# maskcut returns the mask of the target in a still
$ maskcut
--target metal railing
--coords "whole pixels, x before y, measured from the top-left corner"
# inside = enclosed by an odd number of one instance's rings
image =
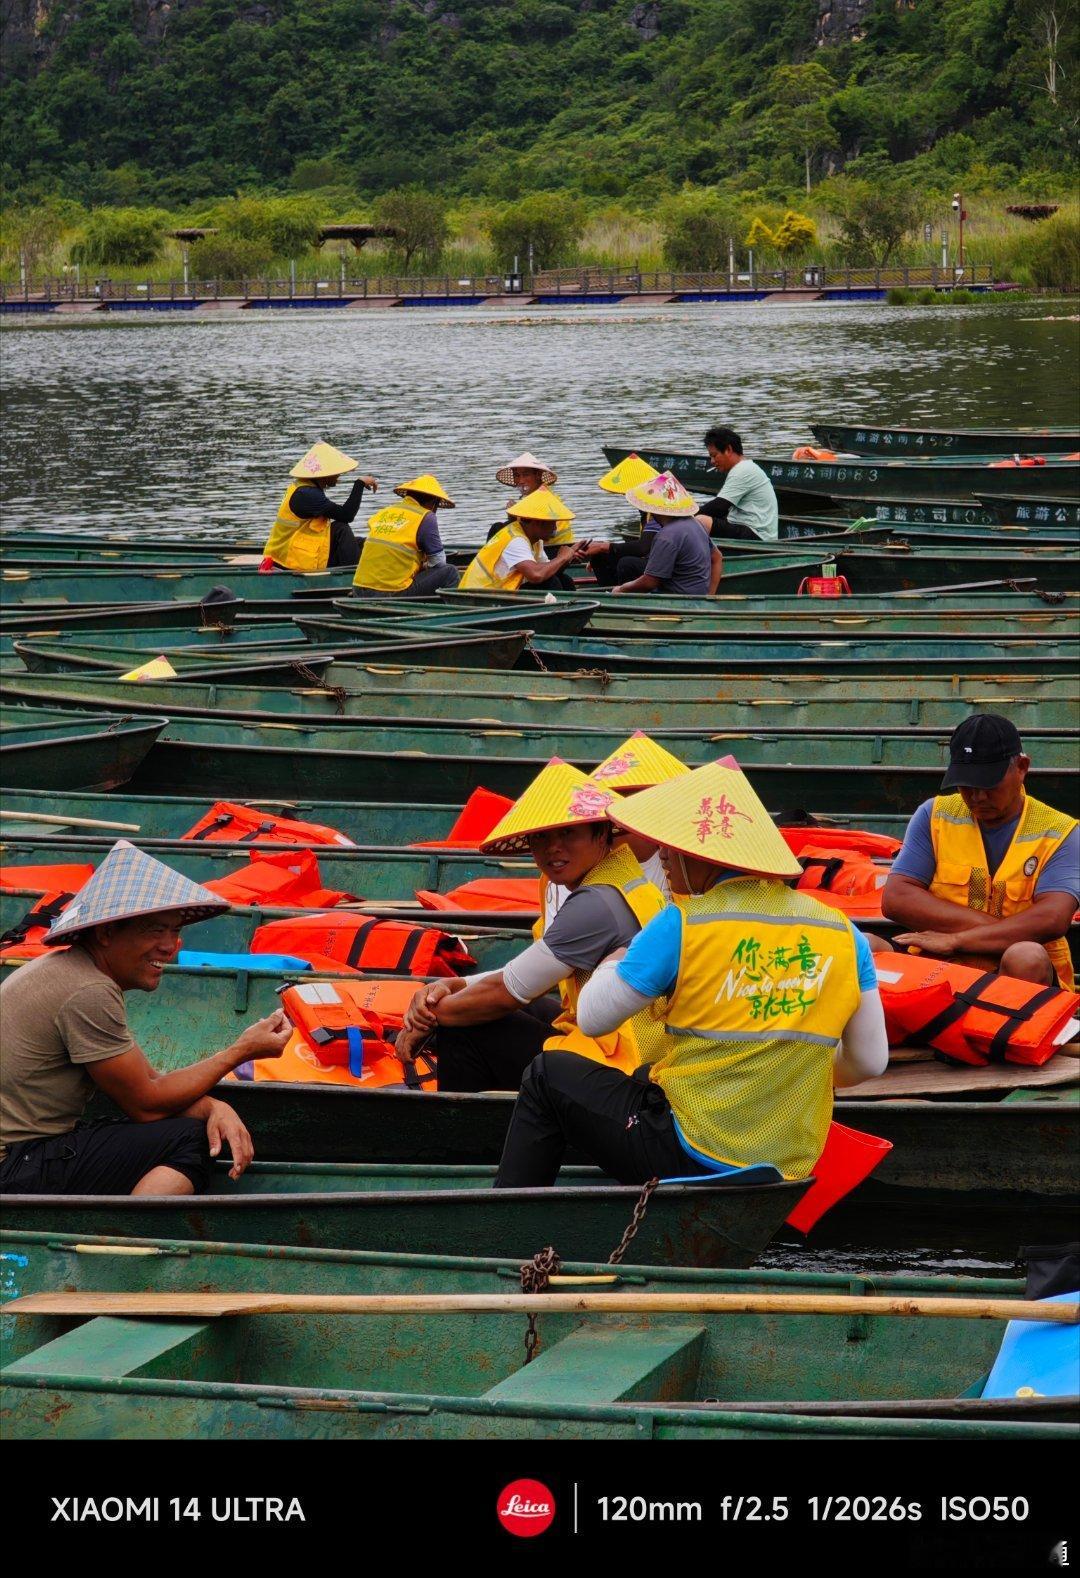
[[[882,290],[893,287],[945,289],[995,283],[992,265],[971,263],[963,270],[935,265],[862,268],[810,265],[795,269],[694,272],[616,270],[593,266],[537,271],[531,276],[366,276],[349,278],[343,274],[316,279],[257,277],[206,280],[132,281],[105,277],[77,280],[68,275],[0,285],[0,302],[57,304],[65,302],[140,304],[169,302],[321,300],[481,299],[511,295],[558,297],[660,295],[740,295],[779,292]]]

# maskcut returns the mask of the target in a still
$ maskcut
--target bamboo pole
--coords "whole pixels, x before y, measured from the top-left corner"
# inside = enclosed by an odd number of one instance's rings
[[[1067,1303],[1044,1303],[1002,1298],[960,1297],[929,1298],[867,1295],[772,1294],[604,1293],[357,1295],[174,1292],[160,1293],[86,1292],[39,1292],[7,1303],[4,1314],[38,1315],[141,1316],[208,1319],[238,1315],[283,1314],[575,1314],[793,1314],[914,1316],[1027,1321],[1078,1324],[1080,1307]]]
[[[24,822],[32,822],[63,826],[88,827],[127,832],[141,832],[141,825],[123,822],[89,818],[9,810],[0,810],[0,818]]]

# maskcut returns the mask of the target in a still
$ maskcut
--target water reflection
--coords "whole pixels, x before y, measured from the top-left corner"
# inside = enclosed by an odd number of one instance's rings
[[[526,446],[550,460],[560,473],[559,491],[579,513],[581,531],[619,521],[627,512],[593,485],[604,468],[602,442],[696,447],[706,424],[727,420],[742,431],[750,454],[780,454],[809,437],[807,423],[818,416],[938,426],[1067,423],[1077,420],[1076,325],[1048,320],[1056,306],[1004,302],[994,308],[898,309],[875,305],[554,309],[534,316],[474,310],[239,314],[227,319],[122,318],[6,328],[2,340],[5,405],[0,496],[6,527],[234,534],[268,527],[289,465],[318,437],[350,449],[387,486],[432,469],[460,504],[446,522],[449,540],[474,541],[501,513],[507,494],[492,478],[497,465]]]

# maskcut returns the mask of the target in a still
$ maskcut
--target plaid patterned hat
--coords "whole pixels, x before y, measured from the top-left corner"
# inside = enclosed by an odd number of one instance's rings
[[[138,917],[180,910],[182,925],[222,913],[230,907],[226,901],[144,853],[125,839],[116,843],[89,880],[55,921],[44,939],[46,946],[69,942],[80,932],[92,926]]]

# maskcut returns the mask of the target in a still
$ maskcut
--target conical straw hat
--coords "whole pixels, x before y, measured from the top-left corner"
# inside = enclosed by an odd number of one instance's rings
[[[655,479],[659,474],[654,468],[635,454],[630,454],[599,479],[598,486],[605,491],[624,496],[631,488]]]
[[[320,442],[315,444],[289,472],[290,476],[302,479],[315,479],[342,475],[356,469],[359,463],[331,445]]]
[[[414,479],[396,486],[393,491],[400,496],[411,494],[420,494],[437,500],[447,508],[457,507],[433,474],[422,474]]]
[[[525,469],[541,472],[542,487],[552,486],[558,479],[555,471],[529,452],[524,452],[495,472],[495,479],[506,486],[517,486],[514,475],[516,470]]]
[[[626,495],[627,501],[636,509],[652,514],[676,517],[691,516],[698,513],[698,505],[692,496],[670,472],[662,472],[650,480],[628,488]]]
[[[676,757],[641,731],[636,731],[627,741],[591,771],[590,777],[607,788],[623,791],[630,789],[639,790],[649,788],[687,774],[691,770]]]
[[[557,757],[552,758],[480,845],[481,852],[504,853],[527,851],[527,835],[549,829],[607,820],[607,811],[619,799],[616,794],[600,786],[578,769]]]
[[[559,496],[549,489],[545,487],[536,490],[508,507],[507,512],[511,517],[527,520],[538,521],[567,522],[575,518],[574,514]]]
[[[182,925],[225,912],[230,907],[228,902],[148,855],[125,839],[114,845],[89,880],[55,921],[44,939],[47,945],[70,941],[75,935],[88,927],[131,918],[173,911],[182,911]]]
[[[682,776],[618,801],[608,814],[619,827],[696,858],[762,876],[789,878],[801,875],[801,867],[736,762],[729,757],[688,772]]]

